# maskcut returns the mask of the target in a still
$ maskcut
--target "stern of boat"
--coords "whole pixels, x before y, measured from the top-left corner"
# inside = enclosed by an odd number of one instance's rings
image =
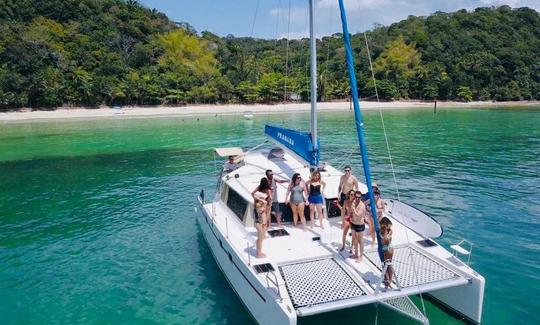
[[[469,285],[448,288],[429,292],[429,296],[434,299],[436,304],[440,304],[451,311],[465,317],[469,321],[480,325],[482,317],[485,282],[485,278],[467,266],[469,272],[467,273]],[[456,259],[460,263],[462,262]]]

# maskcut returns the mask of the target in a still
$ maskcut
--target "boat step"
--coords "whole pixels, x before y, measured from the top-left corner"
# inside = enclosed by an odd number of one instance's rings
[[[379,301],[381,304],[395,311],[400,313],[425,325],[429,324],[429,321],[408,296],[402,296],[400,297],[392,298]]]
[[[470,261],[472,253],[473,243],[467,240],[463,239],[458,243],[450,246],[453,251],[454,256],[457,258],[459,254],[467,256],[467,265],[470,265]],[[466,244],[469,246],[468,249],[466,249],[460,245]]]

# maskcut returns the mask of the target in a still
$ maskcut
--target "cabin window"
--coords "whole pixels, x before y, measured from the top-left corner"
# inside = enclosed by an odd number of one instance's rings
[[[243,217],[247,208],[248,204],[239,194],[230,188],[229,188],[227,201],[227,205],[237,216],[241,221],[243,221]]]

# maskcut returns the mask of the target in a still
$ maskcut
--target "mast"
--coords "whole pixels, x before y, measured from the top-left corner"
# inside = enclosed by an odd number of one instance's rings
[[[354,108],[355,117],[355,121],[357,132],[364,171],[370,202],[370,206],[372,213],[373,222],[376,233],[379,257],[382,262],[384,261],[384,256],[382,250],[382,244],[376,210],[376,205],[372,188],[371,176],[367,151],[363,126],[364,126],[362,119],[358,97],[358,91],[357,82],[355,74],[355,67],[349,33],[347,25],[347,20],[343,0],[338,0],[340,9],[345,47],[347,64],[351,91]]]
[[[311,62],[310,67],[311,101],[311,128],[310,128],[313,147],[314,152],[318,152],[317,131],[317,117],[316,113],[317,99],[317,86],[316,79],[317,73],[316,50],[316,38],[314,34],[314,0],[309,0],[309,14],[310,36],[310,56]],[[318,167],[318,160],[316,166],[310,166],[316,170]]]

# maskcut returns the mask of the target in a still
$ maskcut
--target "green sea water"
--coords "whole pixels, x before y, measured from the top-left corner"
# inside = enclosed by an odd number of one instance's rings
[[[212,148],[230,146],[249,147],[263,142],[262,130],[265,121],[306,130],[310,119],[307,114],[255,115],[254,121],[245,121],[241,116],[181,117],[14,123],[0,123],[0,324],[153,324],[250,324],[254,323],[216,265],[196,223],[194,209],[195,197],[202,187],[212,192],[215,178]],[[506,109],[441,109],[435,114],[429,110],[399,110],[383,112],[401,198],[431,214],[445,229],[439,242],[447,247],[465,237],[474,243],[472,265],[487,278],[483,324],[540,324],[539,303],[540,209],[540,107]],[[361,166],[351,112],[319,114],[322,159],[337,165],[349,162],[360,177]],[[364,113],[372,172],[385,197],[396,197],[378,111]],[[379,324],[414,324],[391,311],[367,306],[306,321],[321,324],[342,322],[373,324],[377,315]],[[426,301],[427,312],[432,324],[458,324],[463,323]],[[353,148],[352,158],[345,160]]]

